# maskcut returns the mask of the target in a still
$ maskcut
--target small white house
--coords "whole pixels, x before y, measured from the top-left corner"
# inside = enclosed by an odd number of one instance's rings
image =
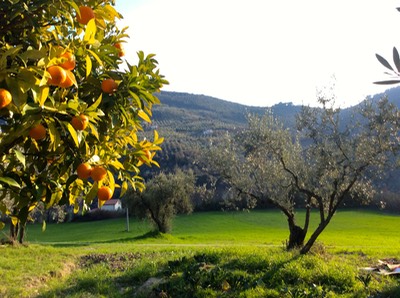
[[[109,199],[111,200],[107,200],[101,208],[102,210],[113,211],[120,211],[122,208],[122,204],[120,199]]]

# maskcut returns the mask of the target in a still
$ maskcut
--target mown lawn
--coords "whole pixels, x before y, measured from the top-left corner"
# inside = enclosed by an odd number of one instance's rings
[[[176,217],[172,233],[168,235],[151,234],[152,227],[145,222],[130,219],[130,232],[125,231],[125,218],[83,223],[50,224],[43,233],[40,225],[28,226],[27,239],[29,245],[25,247],[0,246],[0,297],[131,297],[140,291],[140,286],[151,278],[163,282],[155,287],[157,295],[163,293],[169,297],[393,297],[400,294],[398,279],[366,274],[358,268],[365,266],[374,265],[382,258],[400,258],[400,248],[398,230],[399,216],[375,212],[357,211],[339,211],[328,228],[322,235],[312,254],[300,257],[297,252],[284,252],[283,245],[288,233],[284,216],[276,211],[254,211],[250,212],[208,212]],[[148,297],[150,293],[144,293],[141,297]]]

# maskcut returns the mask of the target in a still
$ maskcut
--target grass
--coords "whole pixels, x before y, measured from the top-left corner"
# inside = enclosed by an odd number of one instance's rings
[[[399,216],[375,212],[357,211],[342,211],[338,213],[321,237],[312,254],[300,257],[297,252],[289,253],[283,250],[283,242],[289,236],[284,216],[276,211],[253,211],[251,212],[208,212],[176,217],[171,235],[158,235],[151,232],[152,228],[147,223],[130,219],[131,232],[126,232],[124,218],[84,223],[48,224],[45,232],[41,231],[41,225],[29,225],[27,234],[28,246],[14,247],[0,246],[0,297],[132,297],[146,280],[152,277],[162,279],[163,283],[157,287],[158,291],[167,293],[172,297],[324,297],[368,297],[380,293],[381,297],[398,296],[399,283],[395,278],[369,277],[360,273],[359,267],[373,265],[382,257],[399,257],[398,230]]]
[[[46,231],[42,232],[41,225],[29,225],[27,233],[27,239],[30,243],[47,244],[83,245],[85,244],[115,242],[130,242],[138,244],[181,244],[214,245],[266,245],[281,246],[288,237],[288,230],[285,218],[280,212],[270,210],[266,211],[238,212],[209,212],[178,216],[175,220],[170,237],[154,238],[146,236],[153,228],[145,222],[130,219],[130,231],[126,232],[125,219],[121,218],[83,223],[51,224],[47,226]],[[387,214],[377,212],[357,211],[340,211],[335,216],[330,224],[318,240],[328,246],[348,248],[395,249],[400,248],[398,232],[399,215]],[[317,224],[317,214],[314,214],[311,224],[311,228],[315,228]],[[299,214],[300,224],[303,214]]]

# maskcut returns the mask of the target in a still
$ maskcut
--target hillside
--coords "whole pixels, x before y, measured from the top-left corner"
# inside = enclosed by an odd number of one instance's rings
[[[292,105],[291,103],[280,103],[269,108],[265,107],[253,107],[231,102],[213,97],[209,96],[175,92],[160,92],[158,96],[162,104],[154,107],[154,119],[157,121],[169,120],[173,119],[179,122],[196,121],[211,121],[215,123],[220,122],[226,125],[232,125],[237,126],[246,125],[247,121],[246,116],[248,113],[263,114],[269,109],[278,117],[286,121],[288,125],[294,125],[293,119],[296,113],[300,111],[301,107]]]
[[[203,147],[207,146],[214,138],[218,138],[227,132],[233,132],[239,130],[245,129],[247,123],[246,116],[249,113],[263,114],[268,110],[272,111],[276,117],[280,119],[287,127],[294,128],[296,114],[300,112],[302,106],[297,106],[290,103],[280,103],[269,108],[265,107],[252,107],[235,103],[204,95],[200,95],[176,92],[160,92],[158,96],[162,104],[154,106],[153,113],[153,123],[146,128],[149,133],[156,128],[161,136],[165,137],[165,141],[162,146],[163,150],[157,155],[157,159],[163,171],[170,171],[176,167],[192,167],[199,155],[199,150]],[[390,101],[400,106],[400,87],[388,89],[386,93]],[[361,104],[342,110],[342,125],[350,120],[352,114]],[[397,174],[388,178],[387,182],[391,184],[398,179]],[[379,100],[383,94],[378,94],[372,97],[372,100]],[[152,167],[147,173],[151,175],[153,171],[159,170]]]
[[[252,107],[215,98],[210,96],[176,92],[163,92],[157,95],[162,103],[153,107],[153,121],[151,125],[147,126],[148,131],[155,129],[165,138],[162,151],[157,158],[163,170],[169,171],[175,167],[184,167],[193,163],[201,147],[206,146],[211,138],[217,138],[226,133],[244,129],[247,124],[246,115],[250,113],[263,114],[269,109],[289,127],[295,126],[295,115],[300,111],[301,107],[286,103],[280,103],[270,108],[262,107]],[[152,168],[150,171],[157,170]]]
[[[206,131],[212,130],[215,133],[228,131],[246,126],[247,122],[246,115],[250,113],[263,114],[269,110],[288,127],[293,127],[295,124],[295,117],[301,110],[301,106],[290,103],[281,103],[268,107],[253,107],[227,101],[210,96],[178,92],[167,92],[163,91],[157,95],[161,101],[161,105],[154,106],[153,114],[154,124],[160,129],[169,131],[182,132],[186,135],[195,136],[201,136]],[[375,101],[380,99],[383,95],[387,95],[390,101],[400,107],[400,87],[389,88],[385,93],[375,95],[369,98]],[[353,112],[362,105],[362,102],[357,105],[342,110],[342,118],[346,122]]]

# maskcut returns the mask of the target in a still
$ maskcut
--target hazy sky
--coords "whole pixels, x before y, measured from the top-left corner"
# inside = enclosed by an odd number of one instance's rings
[[[400,13],[396,9],[400,4],[400,0],[284,0],[278,1],[252,0],[116,0],[117,10],[125,16],[120,26],[129,26],[130,41],[125,45],[127,61],[136,62],[136,52],[142,50],[146,53],[155,53],[162,73],[170,83],[163,90],[203,94],[248,105],[269,106],[281,102],[292,102],[296,104],[315,104],[316,89],[331,84],[335,76],[337,101],[341,107],[357,104],[368,95],[378,93],[390,87],[375,86],[371,82],[389,78],[383,74],[385,70],[375,58],[375,52],[392,61],[392,50],[395,45],[400,50]]]

